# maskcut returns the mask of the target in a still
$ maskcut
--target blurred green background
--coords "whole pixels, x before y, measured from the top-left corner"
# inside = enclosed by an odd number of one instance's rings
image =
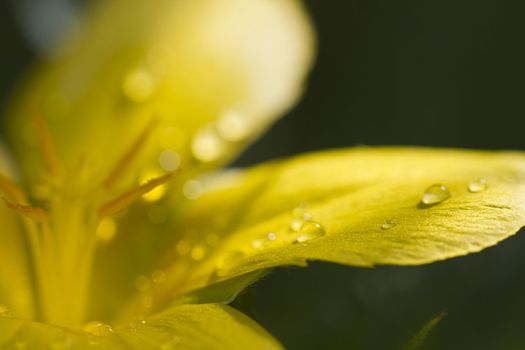
[[[414,0],[334,0],[330,1],[308,0],[308,4],[319,33],[319,56],[303,100],[289,115],[280,121],[236,163],[244,165],[305,151],[356,145],[406,145],[498,149],[525,149],[525,48],[525,2],[505,0],[418,1]],[[446,310],[447,316],[430,335],[424,349],[525,349],[525,235],[519,234],[481,253],[420,267],[381,267],[373,269],[361,269],[314,262],[309,269],[279,269],[245,293],[235,304],[252,316],[291,349],[400,349],[429,319]],[[27,67],[74,16],[74,8],[80,1],[54,0],[1,0],[0,5],[0,99],[3,106],[13,85]]]

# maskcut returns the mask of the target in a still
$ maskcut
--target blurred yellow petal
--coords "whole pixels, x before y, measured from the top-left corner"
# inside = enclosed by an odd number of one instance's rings
[[[208,304],[178,306],[147,319],[138,319],[132,323],[121,326],[112,326],[96,322],[89,323],[83,330],[62,328],[46,324],[5,317],[0,317],[0,349],[50,349],[136,350],[205,349],[232,350],[259,349],[263,350],[282,349],[281,345],[269,334],[252,320],[239,312],[227,306]]]
[[[228,161],[294,103],[302,91],[302,85],[313,56],[313,36],[311,26],[299,0],[206,0],[198,1],[176,0],[116,0],[99,1],[82,23],[63,45],[59,54],[39,66],[21,87],[8,119],[10,140],[22,162],[24,174],[32,180],[40,180],[41,174],[35,171],[39,155],[34,119],[35,112],[43,114],[61,161],[68,175],[76,174],[80,163],[89,167],[89,177],[94,182],[103,180],[105,176],[118,174],[121,179],[108,181],[120,185],[126,180],[136,180],[154,172],[172,171],[182,167],[185,171],[178,181],[195,173]],[[145,129],[151,129],[148,135],[135,150],[132,145]]]
[[[0,202],[0,255],[2,262],[0,265],[0,313],[13,313],[25,317],[30,317],[34,316],[34,307],[32,297],[33,290],[30,278],[30,274],[25,237],[21,225],[21,221],[15,212],[11,210],[2,202]],[[12,192],[11,187],[14,183],[15,172],[10,158],[7,152],[1,144],[0,147],[0,193],[2,197],[9,197]],[[16,188],[14,192],[19,191]]]
[[[178,248],[185,241],[185,248],[172,256],[172,268],[164,267],[168,282],[149,291],[160,301],[209,284],[258,270],[283,265],[305,265],[308,259],[329,261],[358,266],[372,266],[378,264],[417,265],[476,252],[493,245],[518,231],[525,223],[525,157],[524,153],[390,148],[368,149],[364,148],[310,154],[288,160],[269,163],[239,174],[231,187],[213,190],[186,205],[182,203],[176,213],[181,219],[169,230],[178,240],[173,244]],[[207,242],[211,234],[215,236],[213,245]]]

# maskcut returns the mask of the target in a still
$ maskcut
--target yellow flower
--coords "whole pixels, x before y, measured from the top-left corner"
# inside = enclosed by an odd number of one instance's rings
[[[265,164],[246,170],[217,172],[298,99],[314,53],[313,32],[299,0],[100,0],[51,61],[42,63],[23,84],[8,113],[6,135],[10,152],[0,153],[0,188],[7,206],[0,210],[2,229],[0,237],[0,348],[10,349],[280,349],[282,345],[247,317],[225,304],[271,268],[284,265],[306,266],[308,260],[322,260],[357,266],[382,264],[417,265],[479,251],[515,233],[525,222],[525,158],[522,153],[400,148],[361,148],[315,153]]]

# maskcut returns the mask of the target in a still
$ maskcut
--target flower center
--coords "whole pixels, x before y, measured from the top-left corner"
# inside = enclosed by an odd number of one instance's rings
[[[154,120],[149,124],[117,162],[106,178],[97,182],[89,167],[81,161],[70,168],[62,164],[55,151],[53,142],[43,118],[37,116],[36,121],[42,161],[45,166],[41,182],[31,192],[34,198],[28,198],[27,194],[17,185],[0,174],[0,190],[8,207],[15,211],[22,217],[31,257],[36,313],[39,320],[61,325],[79,326],[86,322],[86,309],[88,304],[93,262],[98,242],[97,233],[110,216],[119,213],[145,194],[170,180],[174,174],[169,173],[123,192],[118,190],[117,186],[125,173],[128,165],[136,156],[144,144],[155,125]]]

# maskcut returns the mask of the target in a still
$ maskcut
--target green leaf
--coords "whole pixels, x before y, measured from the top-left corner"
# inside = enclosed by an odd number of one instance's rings
[[[476,252],[493,245],[518,231],[525,224],[525,155],[518,152],[492,152],[405,148],[358,148],[311,154],[259,166],[240,174],[227,188],[211,189],[200,198],[186,204],[181,202],[176,212],[180,219],[169,232],[185,230],[194,236],[183,238],[196,243],[210,231],[220,237],[220,243],[200,262],[185,268],[188,273],[175,275],[167,286],[171,294],[158,291],[160,295],[174,295],[253,271],[284,265],[306,265],[307,260],[322,260],[357,266],[373,266],[377,264],[417,265]],[[422,199],[426,189],[435,184],[445,185],[451,197],[443,196],[443,201],[430,205],[423,204]],[[303,218],[302,228],[294,222]]]
[[[204,349],[230,350],[259,349],[263,350],[282,349],[281,345],[270,335],[253,321],[241,313],[228,306],[211,304],[178,306],[146,319],[110,329],[108,325],[90,326],[91,332],[75,329],[68,329],[45,324],[4,317],[0,319],[0,348],[5,349],[79,349],[137,350]]]

